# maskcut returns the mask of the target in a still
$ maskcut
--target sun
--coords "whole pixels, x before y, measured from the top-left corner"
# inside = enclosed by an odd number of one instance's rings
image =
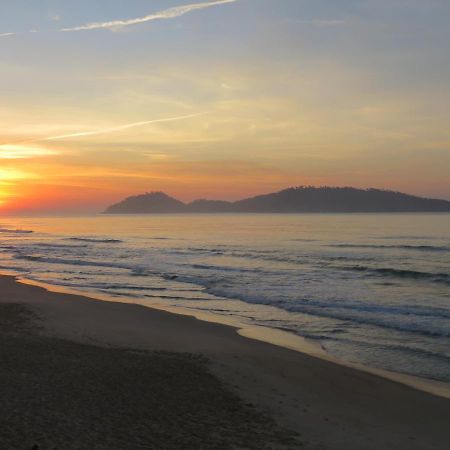
[[[11,168],[3,169],[0,168],[0,208],[4,208],[14,195],[13,193],[18,183],[28,178],[28,174],[23,171]]]

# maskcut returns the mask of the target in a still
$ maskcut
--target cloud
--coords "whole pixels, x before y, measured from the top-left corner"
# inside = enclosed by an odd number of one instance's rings
[[[44,141],[49,141],[60,140],[70,138],[82,137],[98,135],[111,133],[128,129],[158,123],[168,122],[181,120],[196,117],[206,113],[197,113],[193,114],[169,118],[161,119],[157,119],[132,123],[119,126],[101,129],[86,131],[75,132],[73,133],[56,136],[46,137],[33,142]]]
[[[240,0],[218,0],[204,3],[198,3],[179,6],[174,7],[158,12],[142,17],[125,20],[118,20],[103,22],[95,22],[71,28],[63,28],[58,31],[69,32],[102,29],[116,29],[155,20],[170,19],[184,15],[193,11],[207,8],[224,4],[234,3]]]
[[[62,28],[55,31],[62,32],[74,32],[101,29],[118,29],[130,26],[155,20],[172,19],[184,15],[193,11],[226,4],[234,3],[240,0],[217,0],[201,3],[197,3],[185,5],[177,6],[142,17],[131,19],[89,23],[79,26],[66,28]],[[12,32],[0,33],[0,38],[2,37],[15,36],[21,34],[34,33],[38,30],[29,30],[31,31],[19,32]],[[56,21],[60,20],[60,15],[56,15],[51,18]]]
[[[58,153],[52,150],[40,147],[20,144],[19,145],[9,144],[0,145],[0,159],[21,159],[42,156],[54,155]]]
[[[16,180],[27,178],[27,175],[22,171],[17,170],[8,168],[9,169],[2,169],[4,168],[0,169],[0,184],[11,184],[8,182]]]
[[[33,29],[33,30],[26,31],[22,32],[12,32],[0,33],[0,38],[3,37],[15,36],[25,34],[37,33],[38,31]]]

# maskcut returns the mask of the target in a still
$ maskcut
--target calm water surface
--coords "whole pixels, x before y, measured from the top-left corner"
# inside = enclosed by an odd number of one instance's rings
[[[0,218],[0,270],[14,270],[27,279],[111,296],[153,302],[236,317],[242,322],[284,329],[318,342],[331,354],[347,361],[450,382],[450,214],[312,214],[308,215],[194,215],[104,216],[73,218]]]

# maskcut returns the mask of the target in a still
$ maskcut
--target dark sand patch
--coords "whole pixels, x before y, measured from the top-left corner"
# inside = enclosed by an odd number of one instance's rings
[[[292,449],[303,447],[292,433],[281,428],[269,417],[257,411],[253,406],[245,404],[208,371],[207,359],[195,355],[180,353],[137,351],[105,348],[77,343],[40,334],[31,313],[23,304],[0,304],[0,450],[30,449],[36,444],[40,450],[61,449],[112,450],[217,449]]]

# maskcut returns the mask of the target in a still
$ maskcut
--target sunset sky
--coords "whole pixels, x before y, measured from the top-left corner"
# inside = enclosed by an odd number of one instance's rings
[[[427,196],[450,199],[450,1],[442,0],[132,0],[0,0],[0,211],[96,211],[128,195],[159,189],[184,200],[203,198],[235,199],[304,184],[387,188]]]

